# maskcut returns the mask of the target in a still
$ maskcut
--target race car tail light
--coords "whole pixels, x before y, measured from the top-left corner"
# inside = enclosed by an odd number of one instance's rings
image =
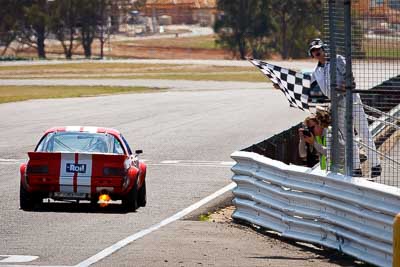
[[[125,170],[124,168],[105,167],[104,169],[103,167],[103,175],[106,176],[124,176],[126,175]]]
[[[46,165],[28,165],[27,170],[27,174],[41,174],[48,173],[48,166]]]

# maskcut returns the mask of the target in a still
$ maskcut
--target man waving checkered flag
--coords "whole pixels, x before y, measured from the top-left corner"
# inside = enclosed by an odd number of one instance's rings
[[[277,66],[259,60],[253,59],[248,60],[258,68],[271,80],[273,84],[278,86],[284,94],[288,100],[291,107],[295,107],[300,109],[309,111],[308,99],[309,97],[309,92],[311,84],[311,76],[307,74],[303,74],[298,72]]]

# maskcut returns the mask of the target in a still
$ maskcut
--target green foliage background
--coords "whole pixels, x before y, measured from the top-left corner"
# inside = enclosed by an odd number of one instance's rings
[[[230,50],[239,58],[251,57],[258,58],[267,56],[273,53],[277,53],[281,55],[283,59],[305,57],[309,40],[321,35],[323,22],[322,5],[322,0],[298,0],[294,1],[282,0],[220,0],[216,3],[221,15],[217,19],[214,29],[218,34],[219,38],[217,42],[221,45]]]

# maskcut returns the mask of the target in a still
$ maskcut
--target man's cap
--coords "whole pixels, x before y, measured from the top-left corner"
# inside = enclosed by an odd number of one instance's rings
[[[324,49],[325,44],[324,43],[322,40],[317,38],[318,39],[314,39],[310,42],[308,52],[309,55],[312,56],[311,52],[313,49],[317,49],[322,48]]]

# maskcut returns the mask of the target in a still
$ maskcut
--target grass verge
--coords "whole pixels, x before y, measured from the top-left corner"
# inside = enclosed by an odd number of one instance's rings
[[[206,80],[217,81],[235,81],[264,82],[269,81],[257,69],[251,66],[247,67],[219,66],[185,65],[186,66],[176,65],[168,65],[116,63],[97,63],[81,63],[53,65],[9,66],[0,66],[0,79],[64,79],[68,78],[81,79],[159,79],[204,81]]]
[[[209,221],[210,219],[210,214],[209,213],[207,214],[201,214],[199,217],[199,221]]]
[[[34,76],[28,76],[9,78],[5,79],[151,79],[180,80],[203,81],[226,81],[249,82],[270,82],[260,73],[244,72],[242,73],[212,73],[208,74],[204,73],[168,73],[154,74],[138,73],[130,75],[117,75],[119,74],[111,75],[78,75],[59,75],[50,77]]]
[[[136,71],[139,69],[166,69],[178,67],[180,66],[176,64],[148,64],[126,63],[102,62],[84,62],[76,63],[54,64],[50,64],[53,62],[49,62],[49,64],[36,65],[10,66],[0,66],[0,73],[10,71],[20,73],[60,72],[62,73],[65,72],[69,73],[72,72],[82,71],[90,73],[96,73],[104,71]]]
[[[138,93],[151,92],[156,90],[155,88],[145,87],[118,87],[96,86],[25,86],[0,86],[0,103],[23,101],[31,99],[43,99],[58,98],[81,97],[127,93]]]
[[[136,46],[157,47],[174,48],[197,49],[222,49],[215,43],[216,35],[205,35],[207,36],[185,37],[172,38],[152,39],[148,39],[133,41],[128,41],[114,42],[117,44],[124,46],[128,45],[129,46]]]

